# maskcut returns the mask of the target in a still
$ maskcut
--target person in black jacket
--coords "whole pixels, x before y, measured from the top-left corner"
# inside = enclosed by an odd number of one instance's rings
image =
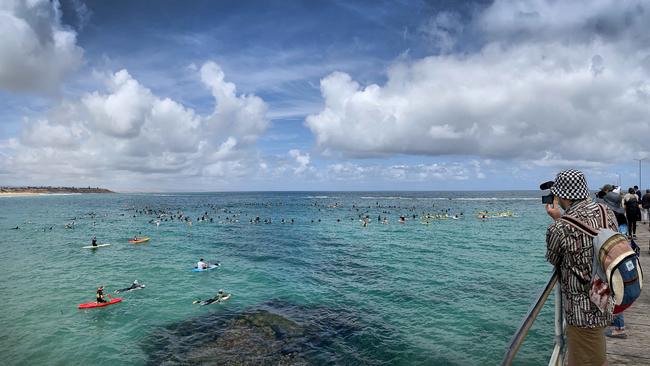
[[[640,220],[641,216],[639,207],[639,203],[634,188],[629,188],[628,193],[625,197],[624,201],[625,209],[625,214],[627,219],[628,227],[628,237],[636,239],[636,223]]]
[[[650,227],[650,189],[646,189],[646,194],[642,197],[641,202],[642,209],[645,210],[645,215],[646,221],[648,221]]]

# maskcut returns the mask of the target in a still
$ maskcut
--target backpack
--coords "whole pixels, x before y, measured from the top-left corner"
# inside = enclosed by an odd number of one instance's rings
[[[633,250],[638,258],[640,255],[640,248],[632,238],[630,241],[630,245]]]
[[[568,224],[593,238],[593,252],[592,273],[590,282],[591,286],[589,291],[591,301],[598,306],[601,311],[605,312],[609,298],[613,294],[615,306],[614,314],[620,313],[630,306],[640,295],[643,279],[643,273],[637,255],[624,235],[609,228],[607,224],[607,217],[605,209],[602,205],[598,204],[602,219],[601,228],[595,229],[575,218],[567,215],[560,217]]]

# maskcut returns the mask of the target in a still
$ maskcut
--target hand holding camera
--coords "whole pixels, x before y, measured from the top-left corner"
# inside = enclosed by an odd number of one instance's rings
[[[547,214],[555,220],[559,219],[561,216],[561,212],[559,206],[557,202],[557,197],[553,193],[549,193],[549,194],[542,196],[542,203],[546,205]],[[541,184],[540,187],[541,190],[549,190],[553,185],[555,181],[548,181]]]

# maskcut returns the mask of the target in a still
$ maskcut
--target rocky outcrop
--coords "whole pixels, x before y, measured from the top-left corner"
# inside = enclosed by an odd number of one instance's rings
[[[40,194],[73,193],[114,193],[114,192],[104,188],[94,187],[87,187],[83,188],[79,187],[63,187],[41,186],[8,187],[0,187],[0,193],[19,193]]]

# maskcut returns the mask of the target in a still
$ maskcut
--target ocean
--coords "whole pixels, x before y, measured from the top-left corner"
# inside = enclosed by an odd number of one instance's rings
[[[498,365],[514,332],[553,270],[545,260],[545,230],[549,222],[538,191],[494,192],[291,192],[50,195],[0,198],[0,228],[3,233],[0,248],[0,326],[0,365],[50,364],[57,365],[115,364],[128,365],[235,364],[307,365]],[[547,303],[515,360],[518,365],[546,364],[553,345],[553,298]],[[123,302],[103,308],[77,310],[77,304],[93,301],[98,285]],[[227,301],[200,307],[192,301],[213,297],[220,288],[233,296]],[[218,269],[199,273],[190,271],[200,258],[221,263]],[[115,295],[113,290],[128,287],[136,278],[145,289]],[[83,248],[94,237],[110,246],[92,250]],[[136,245],[126,242],[137,235],[151,237],[148,243]],[[481,211],[489,211],[488,220],[476,218]]]

